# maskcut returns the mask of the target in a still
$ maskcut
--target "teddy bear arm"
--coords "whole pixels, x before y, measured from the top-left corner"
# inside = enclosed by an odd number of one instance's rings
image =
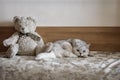
[[[4,46],[8,46],[13,45],[18,41],[19,37],[18,33],[17,32],[15,33],[10,37],[9,38],[4,40],[3,43]]]
[[[44,42],[41,36],[36,32],[32,32],[31,34],[33,35],[29,35],[33,40],[37,41],[37,44],[42,46],[43,47],[44,46]]]
[[[45,45],[43,40],[42,37],[39,41],[35,41],[37,42],[37,46],[43,48]]]

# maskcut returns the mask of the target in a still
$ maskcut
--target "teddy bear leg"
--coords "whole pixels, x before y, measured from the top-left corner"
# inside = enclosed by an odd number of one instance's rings
[[[18,52],[19,46],[18,44],[13,44],[15,45],[11,45],[9,49],[8,49],[6,53],[6,57],[11,58],[15,56]]]

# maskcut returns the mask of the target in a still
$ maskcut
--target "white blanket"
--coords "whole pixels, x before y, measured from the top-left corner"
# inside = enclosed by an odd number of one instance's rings
[[[91,52],[92,55],[93,53],[93,57],[83,58],[72,58],[56,59],[52,59],[45,61],[35,61],[33,56],[17,56],[11,59],[5,58],[0,57],[0,80],[120,80],[120,53],[118,52],[114,53],[108,52]]]

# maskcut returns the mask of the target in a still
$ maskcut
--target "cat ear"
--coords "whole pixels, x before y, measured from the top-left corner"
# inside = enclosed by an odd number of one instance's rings
[[[78,46],[78,44],[76,39],[72,39],[72,43],[73,47]]]
[[[14,16],[13,19],[14,24],[15,23],[19,21],[21,18],[20,16]]]
[[[72,45],[72,48],[74,46],[74,42],[72,38],[66,40]]]
[[[87,44],[86,47],[89,48],[91,44]]]

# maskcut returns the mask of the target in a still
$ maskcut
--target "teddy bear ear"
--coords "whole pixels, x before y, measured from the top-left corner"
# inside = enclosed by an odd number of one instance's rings
[[[36,21],[35,18],[31,17],[27,17],[28,20],[32,20],[36,25]]]
[[[13,20],[14,23],[18,21],[21,17],[19,16],[15,16],[14,15]]]

